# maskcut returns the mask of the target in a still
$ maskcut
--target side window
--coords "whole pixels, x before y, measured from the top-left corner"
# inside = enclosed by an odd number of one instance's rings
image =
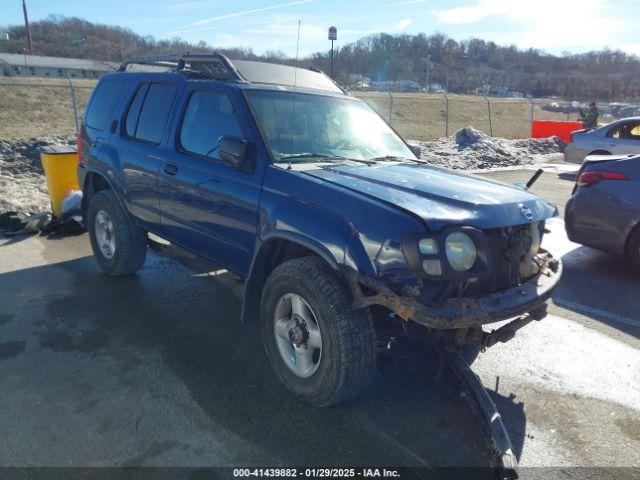
[[[640,123],[624,123],[610,130],[607,135],[608,136],[613,138],[639,140],[640,138]]]
[[[129,107],[125,120],[125,130],[126,136],[133,138],[135,135],[141,109],[148,87],[148,83],[142,83],[137,89],[134,97]]]
[[[85,120],[85,124],[92,128],[100,130],[106,130],[111,120],[111,116],[114,109],[118,104],[127,82],[113,81],[106,81],[98,85],[98,86],[87,109]]]
[[[243,137],[237,117],[227,96],[223,93],[200,91],[195,91],[190,97],[184,115],[180,132],[180,144],[183,150],[200,155],[218,159],[218,149],[220,138],[224,136]]]
[[[154,144],[159,144],[162,140],[163,133],[168,120],[172,105],[176,92],[175,86],[168,84],[152,83],[149,87],[140,112],[135,133],[134,138]]]

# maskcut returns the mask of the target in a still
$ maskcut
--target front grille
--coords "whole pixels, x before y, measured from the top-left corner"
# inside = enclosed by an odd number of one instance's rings
[[[489,248],[490,264],[490,272],[488,276],[483,277],[477,282],[470,285],[465,292],[465,296],[475,296],[484,295],[504,290],[520,284],[519,271],[520,261],[523,254],[529,250],[531,243],[530,228],[528,224],[519,226],[488,230],[484,231]]]

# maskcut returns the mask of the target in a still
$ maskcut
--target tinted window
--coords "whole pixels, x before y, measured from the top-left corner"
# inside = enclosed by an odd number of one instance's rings
[[[147,83],[140,85],[137,90],[134,98],[129,108],[125,121],[125,127],[126,135],[130,137],[135,137],[136,129],[140,112],[145,96],[147,89]]]
[[[127,82],[111,80],[103,82],[99,84],[94,94],[85,116],[85,124],[89,127],[101,130],[105,130],[112,119],[111,117],[115,108],[118,104]]]
[[[636,140],[640,140],[640,123],[636,122],[630,123],[624,123],[615,127],[608,132],[609,137],[624,139]]]
[[[232,106],[226,95],[214,92],[194,92],[190,98],[184,116],[180,134],[180,142],[183,149],[190,152],[219,159],[217,150],[221,136],[234,136],[242,138],[240,126]]]
[[[135,138],[156,144],[161,142],[163,134],[169,115],[176,90],[172,85],[166,84],[151,84],[146,95],[139,117]]]

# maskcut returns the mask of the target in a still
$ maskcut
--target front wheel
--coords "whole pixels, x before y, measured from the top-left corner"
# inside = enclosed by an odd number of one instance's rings
[[[351,294],[345,282],[318,258],[305,257],[288,261],[275,268],[265,283],[261,304],[262,334],[266,352],[276,376],[292,393],[318,406],[326,406],[336,404],[355,396],[367,386],[375,372],[376,350],[376,337],[372,318],[366,310],[354,310],[351,305]]]

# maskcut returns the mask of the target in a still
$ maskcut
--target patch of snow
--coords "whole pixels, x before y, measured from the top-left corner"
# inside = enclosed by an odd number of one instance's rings
[[[74,145],[76,141],[74,136],[52,136],[40,138],[4,140],[0,138],[0,213],[10,211],[16,211],[24,213],[37,213],[50,211],[50,201],[46,182],[40,159],[40,148],[47,145]]]
[[[557,137],[537,139],[525,139],[511,140],[489,136],[473,127],[464,127],[450,136],[428,141],[408,141],[412,145],[419,145],[422,151],[421,158],[432,164],[446,168],[466,170],[479,170],[531,165],[549,162],[552,158],[564,149],[565,143]],[[38,213],[50,210],[50,202],[43,170],[40,161],[39,149],[46,145],[75,145],[74,136],[51,136],[36,139],[0,140],[0,212],[15,211],[26,213]]]
[[[564,148],[566,143],[558,137],[531,139],[520,139],[512,140],[490,136],[469,126],[457,131],[451,136],[428,141],[409,141],[408,144],[420,146],[421,150],[421,159],[438,166],[452,169],[471,170],[489,169],[529,165],[549,162],[551,154],[557,156]]]

